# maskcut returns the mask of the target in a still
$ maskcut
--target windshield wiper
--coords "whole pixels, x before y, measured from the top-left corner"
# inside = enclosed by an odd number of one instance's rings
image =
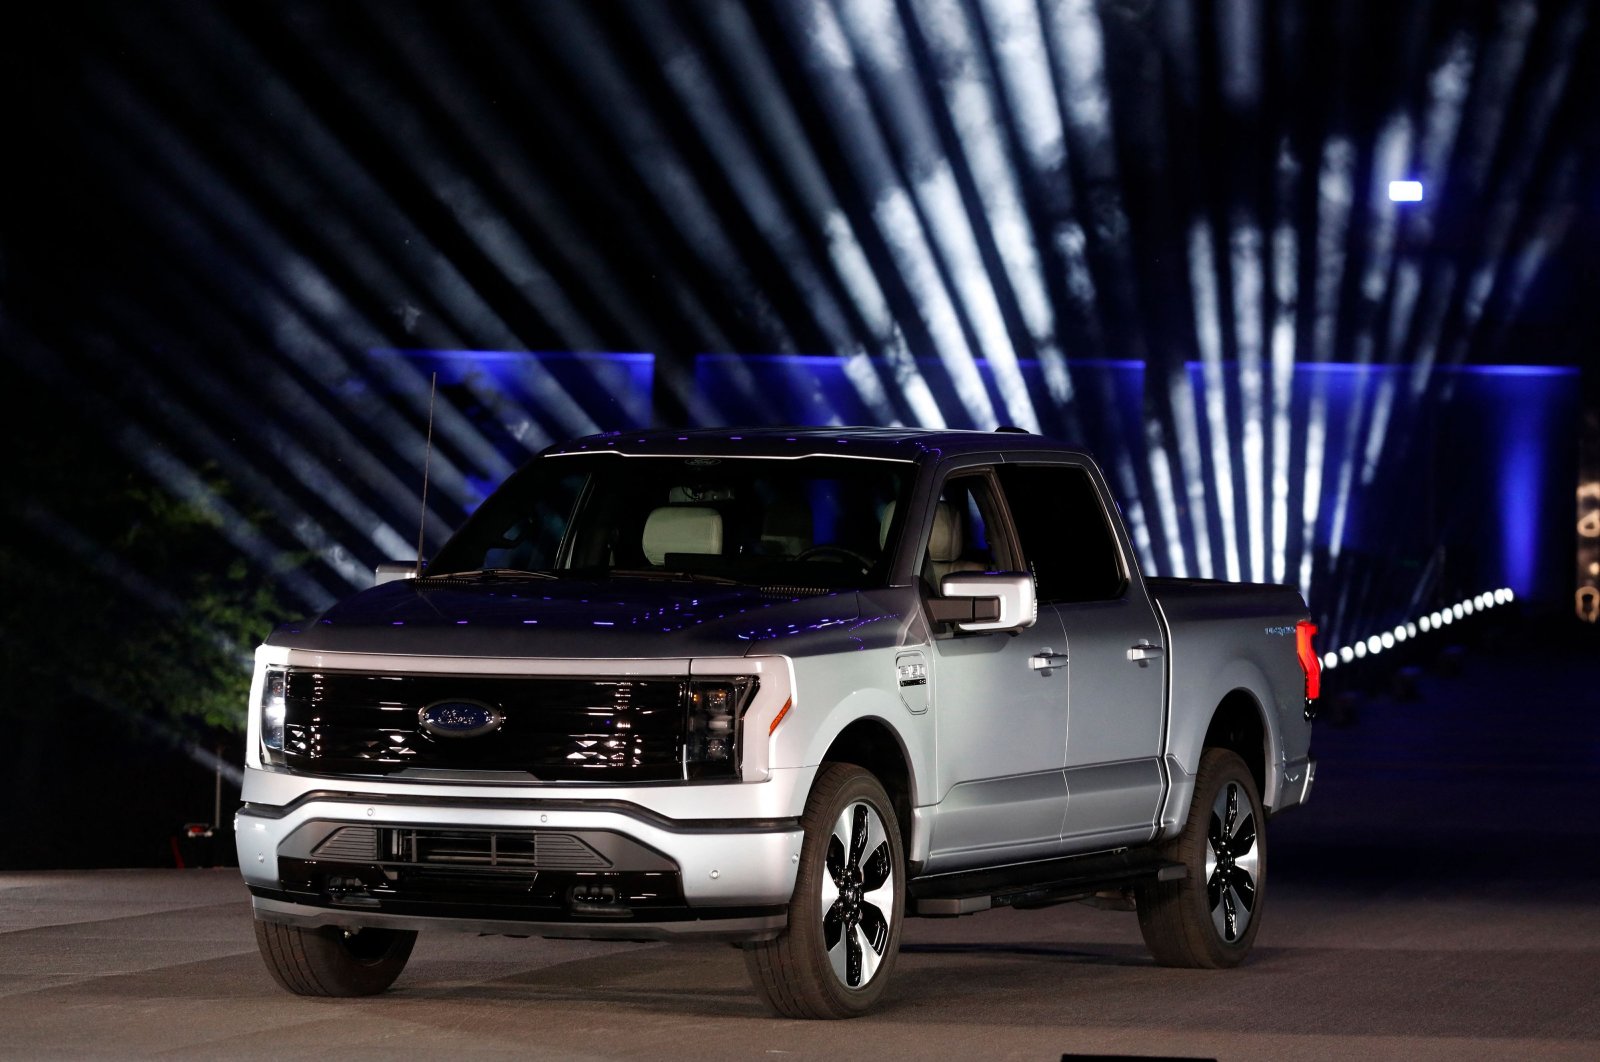
[[[426,573],[420,581],[465,581],[489,579],[535,579],[554,580],[560,577],[549,571],[509,568],[487,568],[444,573]]]
[[[661,581],[687,581],[712,583],[722,585],[743,585],[740,580],[708,573],[666,569],[609,569],[603,574],[607,577],[647,579]]]

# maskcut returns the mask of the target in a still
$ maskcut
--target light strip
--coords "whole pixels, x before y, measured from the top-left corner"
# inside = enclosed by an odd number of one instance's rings
[[[1333,670],[1340,666],[1380,654],[1408,641],[1444,628],[1477,613],[1512,603],[1516,594],[1509,588],[1500,588],[1467,598],[1381,632],[1376,633],[1323,655],[1322,662],[1324,670]]]

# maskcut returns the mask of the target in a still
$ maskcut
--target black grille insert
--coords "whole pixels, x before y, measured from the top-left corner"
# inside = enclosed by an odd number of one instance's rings
[[[284,762],[291,767],[321,773],[388,773],[409,768],[527,772],[541,780],[675,780],[684,778],[684,745],[689,711],[686,680],[671,677],[632,679],[519,676],[395,675],[291,668],[287,670]],[[503,717],[497,729],[471,736],[438,735],[422,729],[418,713],[432,704],[466,702],[491,707]]]

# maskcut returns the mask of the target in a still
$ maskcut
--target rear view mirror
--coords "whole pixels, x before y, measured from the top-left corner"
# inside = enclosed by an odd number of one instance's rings
[[[1017,630],[1032,626],[1037,619],[1037,601],[1031,574],[1018,572],[956,572],[945,575],[939,583],[940,598],[930,603],[935,621],[953,623],[959,631]]]

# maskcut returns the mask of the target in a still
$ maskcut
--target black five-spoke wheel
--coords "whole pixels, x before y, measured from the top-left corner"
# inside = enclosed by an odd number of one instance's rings
[[[1248,929],[1256,901],[1259,864],[1257,845],[1257,822],[1249,799],[1239,784],[1230,781],[1218,792],[1212,807],[1207,839],[1206,878],[1212,921],[1219,936],[1229,943],[1238,941]]]
[[[869,804],[857,802],[844,809],[835,824],[829,842],[821,895],[824,940],[833,971],[844,985],[856,989],[872,979],[881,964],[888,944],[895,901],[895,877],[888,839],[882,820]]]
[[[1238,965],[1249,951],[1260,923],[1266,867],[1264,820],[1256,783],[1244,761],[1230,749],[1210,748],[1203,753],[1196,778],[1189,816],[1179,836],[1166,847],[1167,857],[1187,866],[1186,878],[1142,887],[1136,897],[1141,930],[1152,955],[1163,965],[1214,968]]]
[[[848,764],[826,764],[819,772],[802,819],[804,833],[794,896],[789,906],[788,927],[776,939],[746,946],[747,966],[755,986],[769,1006],[784,1016],[798,1018],[845,1018],[865,1013],[882,994],[895,962],[904,906],[904,862],[898,824],[893,805],[878,780],[862,768]]]

